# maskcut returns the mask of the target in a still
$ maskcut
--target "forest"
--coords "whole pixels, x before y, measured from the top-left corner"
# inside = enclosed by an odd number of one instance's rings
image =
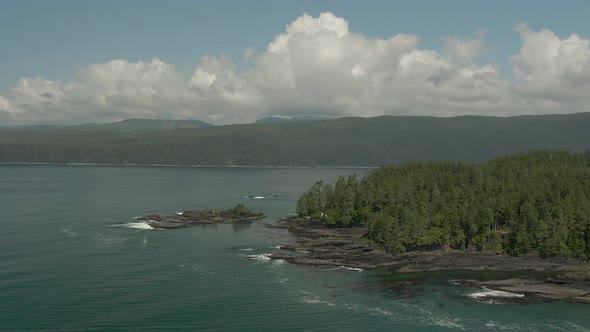
[[[61,127],[0,128],[0,163],[71,163],[195,165],[236,166],[291,166],[295,167],[336,166],[382,166],[413,161],[443,160],[484,161],[497,156],[533,150],[549,149],[582,152],[590,147],[590,112],[577,114],[500,117],[466,116],[447,118],[416,116],[383,116],[371,118],[345,118],[307,122],[253,124],[214,126],[198,121],[146,120],[129,120],[116,123]]]
[[[367,227],[366,238],[392,254],[414,251],[452,248],[486,251],[517,256],[535,252],[542,257],[572,257],[586,259],[590,258],[590,152],[578,153],[549,150],[542,150],[496,158],[479,164],[473,163],[441,161],[435,162],[414,162],[376,169],[360,180],[355,176],[343,177],[332,183],[317,182],[297,200],[297,211],[300,217],[308,217],[324,223],[329,227]]]

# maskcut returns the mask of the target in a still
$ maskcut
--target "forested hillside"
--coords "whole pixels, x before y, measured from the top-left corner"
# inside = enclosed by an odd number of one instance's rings
[[[453,118],[386,116],[371,118],[348,118],[300,123],[234,125],[162,130],[163,122],[150,123],[156,128],[146,128],[144,123],[124,123],[108,126],[103,125],[54,128],[42,128],[0,129],[0,162],[92,163],[105,164],[145,164],[285,166],[380,166],[411,161],[444,160],[482,161],[497,156],[537,149],[559,149],[581,152],[590,148],[590,112],[566,115],[524,116],[506,118],[466,116]]]
[[[590,258],[590,153],[579,154],[556,151],[540,151],[497,158],[481,164],[470,164],[459,162],[418,162],[382,168],[371,172],[359,182],[356,177],[340,178],[334,183],[318,182],[298,199],[297,213],[324,222],[328,225],[349,227],[361,225],[368,225],[367,237],[390,253],[429,249],[447,248],[487,250],[515,255],[537,252],[543,257],[556,256]]]

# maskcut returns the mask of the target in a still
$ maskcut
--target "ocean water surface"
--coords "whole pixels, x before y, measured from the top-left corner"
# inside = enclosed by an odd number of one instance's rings
[[[266,228],[264,224],[294,212],[297,197],[316,181],[356,173],[361,177],[368,171],[361,169],[289,169],[53,166],[1,166],[0,174],[0,331],[38,330],[49,331],[166,331],[233,331],[289,330],[302,331],[588,331],[590,327],[590,305],[558,302],[523,305],[496,305],[477,301],[491,292],[484,289],[467,289],[435,276],[418,283],[391,283],[385,271],[362,272],[340,268],[298,266],[268,259],[267,254],[280,251],[277,246],[293,242],[294,238],[284,230]],[[198,226],[186,229],[156,230],[135,221],[134,216],[162,212],[178,212],[188,209],[227,209],[240,202],[267,215],[267,219],[250,224]]]

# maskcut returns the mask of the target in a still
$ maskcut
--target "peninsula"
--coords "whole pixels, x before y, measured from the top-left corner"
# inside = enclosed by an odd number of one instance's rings
[[[522,300],[534,298],[569,300],[590,303],[590,153],[580,154],[558,151],[538,151],[499,158],[480,164],[467,164],[459,162],[439,162],[417,163],[381,168],[370,173],[359,182],[354,175],[331,183],[317,182],[298,199],[297,217],[287,218],[268,226],[288,229],[297,236],[297,244],[282,246],[283,250],[292,251],[271,255],[272,259],[282,259],[296,264],[341,266],[364,269],[384,268],[391,273],[433,273],[443,271],[458,271],[452,279],[461,285],[486,287],[499,290],[527,294]],[[494,272],[492,276],[479,273],[477,278],[463,277],[466,272]]]

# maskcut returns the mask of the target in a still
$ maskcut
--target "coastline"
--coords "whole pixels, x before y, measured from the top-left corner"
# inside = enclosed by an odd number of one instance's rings
[[[71,166],[114,167],[163,167],[186,168],[249,168],[272,169],[376,169],[380,166],[300,166],[278,165],[211,165],[189,164],[143,164],[129,163],[125,164],[111,163],[61,163],[39,162],[0,162],[0,167],[3,166]]]
[[[505,302],[517,304],[536,303],[542,301],[560,300],[590,304],[590,262],[563,258],[552,258],[544,259],[532,254],[516,257],[492,253],[467,250],[446,250],[411,252],[395,255],[391,255],[376,247],[364,238],[365,228],[327,228],[323,225],[296,218],[280,219],[276,224],[267,224],[267,227],[286,229],[296,237],[295,243],[279,247],[286,253],[272,254],[270,259],[281,259],[293,264],[317,266],[341,266],[346,268],[367,270],[380,269],[383,273],[392,275],[421,276],[419,279],[435,273],[446,272],[447,281],[468,288],[479,288],[497,291],[485,299],[500,303]],[[507,292],[519,295],[514,297],[505,296]],[[470,274],[480,277],[464,277]]]

